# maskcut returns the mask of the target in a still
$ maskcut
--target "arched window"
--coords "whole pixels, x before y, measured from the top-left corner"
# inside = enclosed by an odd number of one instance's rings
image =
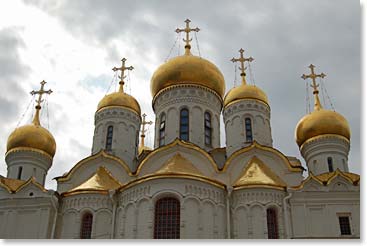
[[[159,135],[159,146],[163,146],[165,143],[165,135],[166,117],[165,113],[162,113],[160,118]]]
[[[83,215],[81,223],[80,238],[83,239],[91,239],[92,225],[93,219],[93,215],[89,212],[87,212]]]
[[[252,130],[252,126],[251,119],[249,118],[245,118],[245,128],[246,138],[246,142],[251,142],[253,141]]]
[[[189,113],[188,109],[185,108],[180,111],[180,135],[179,135],[181,140],[189,141]]]
[[[212,144],[212,129],[211,120],[211,116],[209,112],[205,112],[204,117],[204,122],[205,140],[205,145],[211,146]]]
[[[178,200],[174,198],[170,197],[160,198],[156,203],[155,208],[154,238],[155,239],[180,239],[180,204]]]
[[[273,208],[268,208],[267,211],[267,223],[268,235],[268,239],[277,239],[279,238],[278,231],[278,226],[276,210]]]
[[[18,169],[18,174],[17,179],[19,179],[20,180],[22,175],[22,171],[23,167],[21,166],[19,166]]]
[[[108,126],[107,130],[106,141],[106,147],[105,149],[109,151],[112,149],[112,145],[113,133],[113,126]]]
[[[334,170],[333,165],[333,161],[332,157],[328,157],[327,159],[328,167],[329,172],[333,172]]]

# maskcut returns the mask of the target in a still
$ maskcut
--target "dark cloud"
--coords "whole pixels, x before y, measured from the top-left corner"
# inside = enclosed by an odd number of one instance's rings
[[[227,82],[227,91],[233,86],[234,74],[234,67],[230,60],[233,56],[237,57],[239,48],[244,48],[247,55],[252,56],[256,59],[251,65],[255,83],[267,93],[272,109],[272,126],[274,145],[286,154],[300,157],[294,138],[294,130],[298,121],[305,113],[305,82],[299,77],[304,73],[309,73],[308,65],[312,63],[316,65],[316,71],[326,73],[325,83],[336,110],[345,116],[350,123],[352,131],[352,148],[350,156],[351,171],[360,172],[360,103],[361,93],[360,58],[360,8],[359,1],[338,0],[318,1],[285,0],[279,1],[168,1],[66,1],[44,1],[36,0],[25,2],[41,9],[57,19],[73,36],[88,44],[106,48],[107,61],[114,62],[120,60],[119,47],[115,45],[116,40],[126,41],[129,45],[122,48],[134,56],[127,59],[132,62],[136,59],[149,61],[151,53],[159,56],[157,60],[163,62],[176,39],[174,28],[184,26],[184,19],[190,18],[194,27],[199,26],[202,30],[198,35],[201,55],[216,64],[222,70]],[[148,71],[144,64],[133,65],[145,75],[142,79],[149,81],[152,71]],[[197,48],[194,42],[192,50],[197,53]],[[171,56],[177,54],[176,46]]]

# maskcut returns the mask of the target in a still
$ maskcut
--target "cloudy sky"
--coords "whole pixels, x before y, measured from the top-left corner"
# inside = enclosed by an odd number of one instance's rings
[[[125,90],[136,98],[149,119],[154,121],[154,114],[151,107],[150,78],[159,65],[167,59],[183,53],[183,42],[177,41],[177,34],[173,31],[178,27],[184,27],[184,19],[189,18],[193,27],[201,28],[192,46],[192,52],[205,58],[217,65],[224,75],[226,82],[226,91],[233,87],[235,78],[239,81],[239,75],[235,76],[235,68],[230,59],[237,56],[240,48],[245,49],[246,54],[255,58],[251,65],[252,76],[248,79],[267,92],[271,108],[271,118],[274,147],[286,154],[302,159],[294,139],[294,129],[300,118],[305,115],[307,106],[306,83],[300,76],[304,73],[309,74],[308,64],[313,63],[318,73],[324,72],[327,76],[323,81],[335,110],[345,116],[350,123],[352,134],[349,162],[351,172],[361,173],[360,127],[361,115],[360,27],[361,9],[359,1],[339,0],[314,0],[302,1],[298,0],[256,1],[243,0],[231,1],[147,1],[95,1],[91,0],[67,1],[1,1],[0,8],[0,109],[0,157],[5,155],[7,138],[16,126],[29,123],[34,111],[32,98],[29,92],[34,89],[39,89],[39,81],[47,80],[46,89],[50,88],[55,92],[46,99],[41,120],[42,125],[49,128],[57,141],[57,152],[46,182],[46,187],[56,189],[56,182],[51,178],[61,175],[83,158],[90,155],[94,126],[94,114],[99,100],[108,92],[115,91],[116,85],[111,68],[119,65],[122,57],[127,57],[127,65],[132,65],[136,68],[131,72]],[[153,126],[150,126],[146,141],[152,147]],[[6,165],[3,158],[0,164],[0,174],[6,176]],[[330,103],[326,95],[324,106],[330,110]],[[226,142],[222,131],[222,146]]]

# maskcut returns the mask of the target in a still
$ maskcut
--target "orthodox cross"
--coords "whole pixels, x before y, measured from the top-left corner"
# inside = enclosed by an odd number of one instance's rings
[[[246,61],[251,62],[254,60],[252,57],[246,58],[243,56],[244,51],[242,48],[239,50],[240,54],[240,58],[236,59],[237,58],[232,58],[231,61],[234,62],[240,61],[241,65],[239,68],[241,71],[242,83],[245,84],[246,84],[246,75],[245,71],[247,67],[244,64]]]
[[[127,77],[125,76],[124,75],[124,71],[127,70],[132,70],[135,68],[132,66],[127,67],[126,68],[125,63],[127,59],[125,58],[124,58],[120,61],[122,61],[122,66],[117,68],[115,67],[111,69],[115,72],[118,70],[122,71],[121,72],[121,75],[119,75],[120,80],[119,85],[120,85],[119,90],[119,92],[124,92],[123,89],[124,82],[123,80]]]
[[[188,19],[185,20],[186,24],[186,28],[182,29],[178,28],[175,30],[177,32],[175,33],[186,32],[186,39],[183,39],[184,42],[186,42],[185,49],[186,50],[185,54],[190,54],[190,51],[191,47],[190,42],[192,41],[192,37],[190,40],[189,35],[189,33],[193,31],[195,32],[199,32],[201,30],[197,27],[192,29],[191,27],[190,29],[189,23],[192,22]]]
[[[41,87],[39,91],[35,91],[33,90],[29,93],[32,95],[38,94],[39,95],[37,101],[36,99],[37,104],[35,108],[36,108],[36,112],[33,120],[32,123],[36,125],[40,125],[39,114],[39,112],[41,108],[41,104],[43,101],[42,97],[44,93],[49,94],[51,94],[53,91],[50,89],[46,91],[44,89],[44,85],[48,82],[45,82],[44,79],[41,83],[40,81]]]
[[[300,77],[303,78],[305,81],[305,79],[310,78],[312,79],[312,83],[311,87],[313,88],[313,93],[315,96],[315,102],[314,109],[316,110],[320,110],[318,109],[322,108],[318,95],[319,93],[318,89],[319,85],[317,84],[316,83],[316,78],[319,77],[324,78],[326,75],[323,73],[319,74],[315,74],[314,70],[315,66],[312,64],[311,63],[309,67],[311,70],[311,74],[307,75],[304,74]]]
[[[145,113],[141,116],[143,117],[142,122],[141,138],[141,142],[140,143],[141,147],[144,147],[145,145],[144,140],[145,136],[145,132],[148,130],[145,129],[145,125],[150,125],[154,122],[150,121],[146,121],[145,118],[147,115]]]

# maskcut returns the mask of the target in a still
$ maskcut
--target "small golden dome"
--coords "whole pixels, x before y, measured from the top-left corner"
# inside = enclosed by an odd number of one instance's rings
[[[131,96],[123,92],[115,92],[105,96],[99,103],[97,108],[97,112],[98,111],[103,108],[111,106],[125,107],[130,109],[134,111],[139,115],[141,114],[141,110],[139,104],[134,97]]]
[[[256,99],[261,101],[269,105],[267,96],[266,95],[260,88],[254,85],[242,84],[241,85],[233,88],[227,93],[224,99],[224,107],[225,107],[230,103],[237,100],[244,99]]]
[[[348,123],[346,119],[340,114],[331,110],[327,110],[320,108],[305,116],[300,120],[296,127],[295,138],[296,136],[296,141],[299,147],[307,140],[313,137],[326,134],[334,134],[342,136],[350,140],[350,128]]]
[[[223,75],[215,65],[207,60],[190,54],[189,55],[185,55],[176,57],[161,65],[155,72],[152,77],[151,82],[151,92],[153,97],[161,90],[170,86],[180,84],[195,84],[206,87],[213,90],[217,93],[222,97],[223,97],[225,90],[225,81]]]
[[[18,128],[13,131],[10,135],[8,139],[7,146],[7,153],[13,149],[21,147],[31,148],[43,151],[47,153],[52,157],[55,155],[56,149],[56,143],[54,138],[50,132],[46,129],[39,125],[32,124],[26,125]]]

